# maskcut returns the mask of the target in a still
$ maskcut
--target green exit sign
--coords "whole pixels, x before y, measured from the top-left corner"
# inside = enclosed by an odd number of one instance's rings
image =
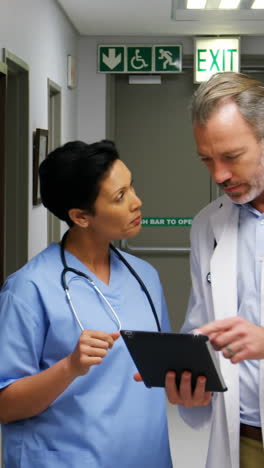
[[[225,72],[229,71],[238,72],[240,71],[240,40],[238,37],[212,38],[207,37],[205,38],[195,38],[195,58],[194,83],[200,83],[206,81],[214,74],[218,72]]]
[[[155,45],[98,45],[98,72],[103,73],[127,73],[131,74],[164,73],[178,73],[182,71],[182,46],[170,44],[170,45],[159,44]]]

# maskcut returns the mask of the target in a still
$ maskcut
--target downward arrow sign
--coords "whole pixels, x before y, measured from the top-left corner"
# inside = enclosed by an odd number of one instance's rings
[[[108,68],[113,69],[121,62],[121,53],[119,53],[116,57],[115,53],[115,49],[113,48],[111,49],[109,49],[108,56],[107,55],[103,53],[103,57],[102,61],[106,64]]]

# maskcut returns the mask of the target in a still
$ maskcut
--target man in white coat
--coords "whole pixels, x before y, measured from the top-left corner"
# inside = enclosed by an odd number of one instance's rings
[[[192,106],[194,133],[199,158],[208,169],[213,179],[225,194],[206,207],[195,217],[191,232],[191,262],[192,290],[187,315],[182,330],[187,333],[195,329],[201,333],[207,334],[218,353],[222,374],[228,388],[226,392],[212,395],[205,391],[205,378],[198,378],[194,393],[191,390],[189,372],[183,374],[179,390],[175,386],[175,376],[173,372],[168,373],[166,381],[167,394],[171,403],[178,404],[183,418],[194,427],[201,427],[206,421],[211,420],[211,429],[206,468],[264,468],[263,434],[264,424],[264,84],[245,75],[232,73],[217,73],[206,83],[201,84],[194,96]]]

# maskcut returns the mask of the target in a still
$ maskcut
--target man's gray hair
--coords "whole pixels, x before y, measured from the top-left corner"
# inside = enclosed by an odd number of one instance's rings
[[[205,126],[207,121],[215,110],[227,101],[232,101],[236,103],[243,117],[253,130],[258,139],[264,138],[264,83],[253,78],[245,74],[232,72],[215,73],[207,82],[201,84],[193,96],[192,103],[192,119],[201,125]]]

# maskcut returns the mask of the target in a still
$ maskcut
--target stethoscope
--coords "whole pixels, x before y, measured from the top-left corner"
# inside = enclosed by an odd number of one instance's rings
[[[83,332],[84,328],[79,318],[73,303],[70,295],[69,288],[66,282],[66,273],[71,272],[81,277],[85,278],[98,294],[107,305],[111,311],[118,325],[118,331],[122,330],[122,326],[119,318],[117,314],[107,299],[95,283],[89,276],[82,272],[76,269],[69,267],[66,262],[65,253],[65,249],[64,249],[66,238],[68,234],[68,230],[63,236],[60,245],[60,255],[63,266],[63,270],[61,274],[61,283],[66,295],[69,305],[74,316],[78,324]],[[160,324],[155,307],[152,300],[148,290],[143,281],[132,267],[118,250],[110,243],[110,248],[114,251],[117,256],[125,265],[136,279],[140,285],[142,289],[146,295],[149,303],[157,325],[158,330],[160,333],[161,329]]]

